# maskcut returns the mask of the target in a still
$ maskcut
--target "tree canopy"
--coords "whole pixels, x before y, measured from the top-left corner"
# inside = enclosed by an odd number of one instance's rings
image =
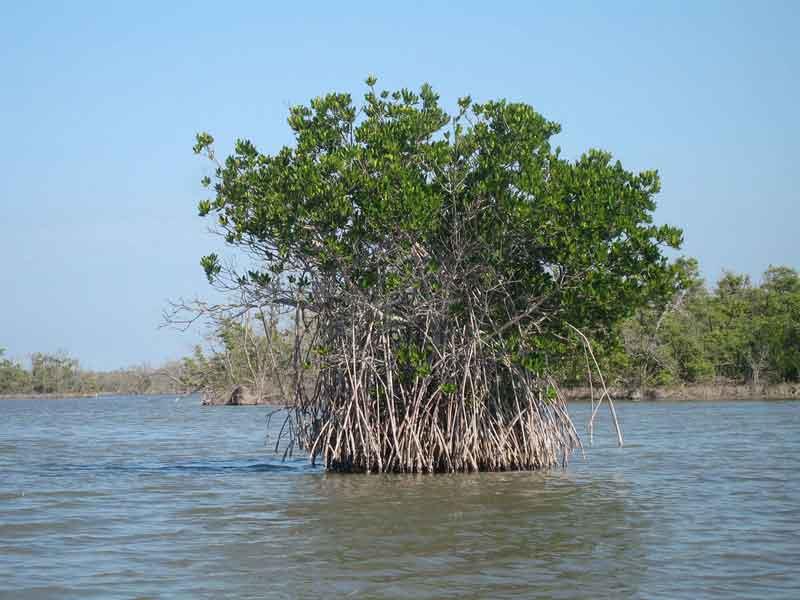
[[[607,152],[591,150],[575,161],[564,160],[549,140],[561,130],[526,104],[501,101],[479,104],[461,98],[457,115],[448,116],[439,105],[438,97],[427,84],[417,94],[407,90],[378,93],[371,78],[362,106],[356,106],[348,94],[331,94],[291,109],[289,121],[297,143],[270,155],[259,152],[251,141],[237,140],[235,151],[216,170],[213,199],[200,202],[200,215],[214,214],[229,243],[249,250],[258,259],[259,268],[236,274],[236,281],[261,293],[266,282],[302,283],[280,298],[294,303],[300,290],[302,300],[313,306],[312,278],[326,277],[384,290],[398,285],[404,269],[387,264],[421,247],[428,253],[427,268],[434,271],[442,267],[436,260],[466,216],[472,217],[467,229],[476,252],[467,259],[489,268],[500,281],[514,286],[515,307],[501,309],[514,315],[530,309],[530,298],[536,298],[533,319],[548,315],[547,325],[560,329],[559,321],[567,321],[580,328],[595,328],[612,323],[655,295],[669,293],[676,281],[661,248],[680,246],[681,230],[651,223],[660,182],[656,171],[629,172]],[[218,277],[222,268],[216,254],[202,260],[209,278]],[[194,151],[212,151],[213,137],[201,133]]]

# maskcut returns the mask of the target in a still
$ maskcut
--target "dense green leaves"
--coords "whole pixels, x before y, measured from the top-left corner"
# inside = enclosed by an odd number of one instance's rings
[[[699,275],[696,261],[682,259],[674,265],[680,275],[680,288],[670,302],[660,305],[652,304],[638,310],[635,315],[619,324],[623,344],[612,353],[613,361],[606,364],[611,375],[621,386],[648,388],[672,384],[728,382],[757,384],[797,381],[800,376],[800,278],[795,270],[788,267],[771,267],[763,274],[761,286],[754,286],[746,275],[727,272],[718,281],[714,290],[709,293]]]
[[[0,394],[4,394],[13,393],[30,388],[30,374],[18,363],[3,357],[5,350],[0,347]]]
[[[607,152],[592,149],[575,161],[564,160],[550,141],[561,129],[526,104],[501,101],[474,103],[468,96],[459,100],[457,115],[447,115],[430,85],[418,90],[378,91],[371,76],[362,104],[356,105],[348,94],[332,93],[291,109],[288,121],[296,142],[271,154],[261,153],[251,141],[241,140],[215,171],[214,199],[200,202],[199,214],[213,216],[230,244],[245,249],[257,264],[247,275],[236,274],[233,279],[244,288],[264,287],[258,273],[271,273],[271,281],[293,288],[288,296],[313,308],[315,285],[354,287],[366,294],[381,294],[391,307],[408,301],[409,289],[433,297],[442,294],[436,281],[425,287],[420,283],[419,262],[424,261],[427,275],[453,269],[457,254],[460,297],[450,298],[450,315],[462,314],[468,290],[481,290],[489,305],[484,324],[487,331],[496,327],[504,337],[521,328],[527,353],[543,346],[529,336],[551,335],[550,353],[568,333],[567,322],[597,336],[609,335],[615,323],[646,302],[673,294],[677,275],[662,253],[663,248],[680,246],[681,230],[653,224],[652,217],[660,184],[656,171],[629,172]],[[229,274],[220,269],[216,255],[202,259],[206,275],[216,281]],[[199,134],[194,151],[214,158],[211,135]],[[466,236],[471,243],[454,254],[455,236]],[[306,275],[307,286],[288,285],[290,275]]]

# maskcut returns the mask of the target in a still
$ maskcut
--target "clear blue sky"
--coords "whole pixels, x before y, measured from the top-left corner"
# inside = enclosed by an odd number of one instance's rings
[[[195,131],[213,132],[224,152],[236,137],[248,137],[268,151],[288,142],[287,107],[332,90],[362,94],[364,77],[373,72],[387,89],[430,82],[452,108],[458,96],[469,94],[478,100],[502,97],[529,103],[564,127],[557,141],[571,158],[590,147],[607,148],[630,169],[659,168],[664,183],[656,218],[685,228],[685,253],[699,258],[704,274],[713,282],[724,267],[758,276],[770,263],[800,267],[797,157],[800,153],[800,12],[799,2],[536,3],[532,2],[420,3],[171,3],[134,2],[4,3],[0,10],[0,130],[4,136],[0,151],[0,346],[19,359],[34,351],[67,350],[89,368],[110,368],[177,357],[189,350],[197,335],[156,329],[167,298],[208,293],[198,258],[218,245],[195,212],[207,166],[190,152]]]

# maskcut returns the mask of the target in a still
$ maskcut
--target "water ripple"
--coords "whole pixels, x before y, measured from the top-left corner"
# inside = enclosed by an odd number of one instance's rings
[[[609,422],[600,422],[583,458],[577,454],[567,471],[429,476],[349,476],[323,473],[300,456],[284,462],[267,448],[261,407],[204,409],[189,400],[117,399],[3,402],[4,422],[0,430],[0,597],[21,598],[263,598],[367,597],[372,598],[766,598],[800,598],[800,402],[622,404],[618,407],[629,445],[617,449]],[[586,422],[586,405],[571,407],[577,423]]]

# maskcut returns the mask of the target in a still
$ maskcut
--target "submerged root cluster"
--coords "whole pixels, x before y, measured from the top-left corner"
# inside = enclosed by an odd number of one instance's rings
[[[557,324],[547,294],[533,294],[481,259],[482,248],[468,229],[474,214],[468,213],[436,254],[409,240],[410,253],[397,260],[399,243],[374,254],[370,259],[377,284],[362,286],[356,273],[338,279],[318,280],[313,293],[316,305],[308,312],[301,304],[296,308],[295,377],[290,407],[293,418],[287,429],[300,447],[331,471],[380,473],[385,472],[413,473],[534,470],[564,465],[581,442],[547,361],[546,344],[561,343],[565,347],[590,346],[587,338],[568,323]],[[592,355],[589,377],[598,365]]]
[[[300,442],[310,453],[313,461],[320,460],[328,470],[352,472],[394,472],[417,473],[547,469],[565,463],[580,441],[557,386],[552,379],[538,377],[518,365],[498,360],[490,342],[470,332],[468,326],[435,330],[430,321],[411,342],[407,337],[408,331],[386,326],[375,314],[364,313],[348,327],[326,327],[339,334],[324,341],[325,359],[313,386],[298,386],[296,431]]]

